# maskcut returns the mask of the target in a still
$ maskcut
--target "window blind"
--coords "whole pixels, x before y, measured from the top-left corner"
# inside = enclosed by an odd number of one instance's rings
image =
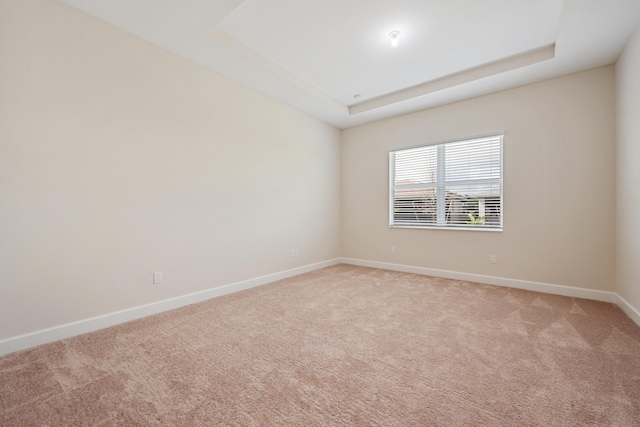
[[[503,195],[502,157],[503,135],[496,135],[391,151],[389,157],[390,184],[389,209],[390,226],[442,228],[502,229]]]

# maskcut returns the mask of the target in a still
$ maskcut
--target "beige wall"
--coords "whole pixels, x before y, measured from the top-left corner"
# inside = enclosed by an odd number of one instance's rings
[[[608,66],[408,115],[361,126],[344,131],[342,152],[343,190],[342,199],[343,257],[393,263],[608,291],[614,291],[615,240],[614,179],[614,68]],[[388,228],[388,151],[396,148],[486,134],[498,131],[505,131],[504,160],[504,232],[395,229]],[[498,264],[488,263],[491,254],[497,255]],[[389,252],[392,245],[396,246],[396,254]]]
[[[335,129],[53,0],[0,0],[0,339],[333,258],[340,255],[340,132]],[[164,284],[151,285],[154,270],[164,272]],[[289,251],[295,248],[301,252],[299,258],[290,258]]]
[[[617,246],[616,291],[640,312],[640,148],[640,29],[638,29],[627,45],[616,66],[617,90],[617,144],[616,148],[617,166]]]
[[[640,257],[640,228],[633,222],[639,209],[640,107],[640,36],[637,32],[616,68],[605,67],[343,131],[339,131],[57,2],[44,0],[0,0],[0,339],[325,260],[339,256],[611,291],[617,273],[616,291],[640,308],[637,261]],[[389,229],[388,224],[388,150],[402,147],[490,133],[505,130],[505,230],[501,232]],[[617,78],[618,185],[617,272],[615,233],[615,74]],[[151,285],[153,271],[164,272],[164,284]],[[300,249],[300,258],[288,257],[293,248]],[[489,264],[491,254],[498,255],[498,264]]]

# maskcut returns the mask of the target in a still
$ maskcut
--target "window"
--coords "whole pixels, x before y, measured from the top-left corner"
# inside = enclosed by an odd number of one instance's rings
[[[390,226],[428,228],[453,228],[502,230],[503,208],[502,150],[503,134],[392,151],[389,154],[390,178]]]

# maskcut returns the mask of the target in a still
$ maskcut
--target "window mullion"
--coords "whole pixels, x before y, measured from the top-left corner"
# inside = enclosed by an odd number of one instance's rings
[[[446,199],[445,184],[446,171],[445,158],[445,144],[441,144],[437,146],[437,191],[436,196],[437,200],[436,204],[437,208],[437,224],[441,226],[445,225],[445,203]]]
[[[443,185],[459,185],[457,186],[464,185],[480,185],[500,183],[502,182],[501,178],[491,178],[487,179],[465,180],[457,180],[445,181]]]

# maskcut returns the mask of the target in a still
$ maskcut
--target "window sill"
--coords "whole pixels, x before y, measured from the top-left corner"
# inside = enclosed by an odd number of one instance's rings
[[[471,231],[494,232],[502,232],[504,228],[491,228],[469,227],[448,227],[428,226],[406,225],[389,225],[389,228],[408,229],[414,229],[437,230],[444,230],[467,231]]]

